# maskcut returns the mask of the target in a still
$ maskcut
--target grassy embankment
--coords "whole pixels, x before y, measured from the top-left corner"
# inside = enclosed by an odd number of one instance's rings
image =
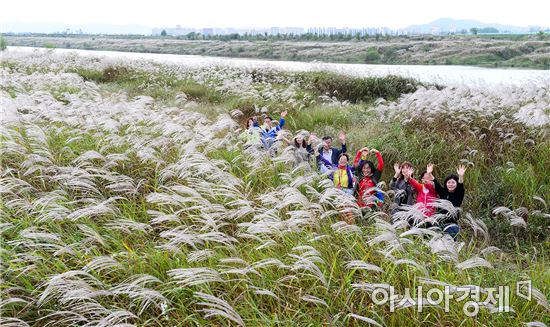
[[[300,61],[313,61],[346,63],[429,65],[469,65],[487,67],[507,67],[545,69],[550,69],[550,43],[548,36],[524,35],[479,36],[418,37],[414,38],[396,37],[378,40],[371,38],[364,41],[331,42],[323,41],[279,41],[275,39],[250,41],[186,40],[170,37],[163,38],[153,37],[134,38],[128,37],[90,36],[6,36],[9,45],[40,47],[122,51],[232,57]]]

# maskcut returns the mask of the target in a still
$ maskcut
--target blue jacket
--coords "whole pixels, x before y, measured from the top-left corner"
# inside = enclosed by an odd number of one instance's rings
[[[278,133],[283,127],[285,123],[285,122],[284,118],[281,118],[278,125],[273,127],[270,129],[266,129],[264,126],[260,127],[260,132],[261,138],[266,139],[275,139]],[[259,125],[256,121],[253,126],[259,126]]]

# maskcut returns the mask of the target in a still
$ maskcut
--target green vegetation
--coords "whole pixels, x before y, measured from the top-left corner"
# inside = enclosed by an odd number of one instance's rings
[[[368,48],[365,58],[365,63],[376,63],[381,57],[379,53],[378,54],[378,49],[374,47],[369,47],[371,48]]]
[[[342,101],[349,101],[353,103],[362,102],[371,102],[379,98],[394,100],[402,94],[414,92],[421,83],[413,79],[392,75],[384,77],[378,77],[358,78],[324,72],[310,73],[299,75],[304,81],[306,85],[308,85],[319,94],[324,95],[334,96]]]
[[[5,36],[0,35],[0,51],[3,51],[7,49],[8,47],[8,41],[3,37]]]
[[[6,50],[7,46],[7,42],[5,38],[3,37],[5,36],[0,35],[0,51],[2,51]]]
[[[180,75],[160,65],[152,73],[131,65],[105,66],[100,70],[75,66],[68,70],[93,83],[60,84],[50,75],[40,78],[49,68],[2,61],[7,74],[5,87],[16,102],[19,95],[26,105],[18,107],[27,118],[6,127],[2,134],[1,261],[2,319],[16,318],[30,325],[131,324],[139,326],[324,326],[364,326],[366,317],[383,326],[514,326],[536,321],[549,324],[547,300],[550,294],[548,215],[550,177],[547,166],[550,155],[549,125],[529,126],[514,115],[519,91],[502,107],[489,96],[468,89],[462,93],[395,76],[361,79],[326,73],[280,73],[269,71],[216,72],[200,83],[191,78],[201,72]],[[264,105],[275,118],[280,110],[289,109],[287,131],[302,129],[334,136],[343,129],[351,152],[365,146],[381,150],[386,164],[382,181],[391,179],[393,162],[411,160],[418,172],[429,162],[436,163],[435,175],[441,179],[461,162],[467,164],[465,200],[459,242],[445,242],[437,236],[414,234],[388,224],[389,216],[373,212],[355,226],[340,222],[344,209],[323,178],[306,167],[294,168],[285,158],[282,150],[276,158],[244,150],[228,113],[241,108],[240,124]],[[492,312],[490,306],[481,306],[477,317],[467,317],[462,309],[471,296],[458,301],[456,292],[446,313],[443,303],[417,312],[415,306],[390,310],[390,305],[376,305],[371,298],[370,284],[389,284],[402,296],[406,289],[476,285],[485,288],[509,286],[512,292],[510,303],[514,313]],[[526,211],[527,227],[512,226],[506,218],[491,212],[502,205],[518,212]],[[514,295],[515,282],[527,280],[542,294],[527,301]],[[277,90],[294,90],[293,97],[275,97]],[[546,99],[529,96],[527,101],[539,105]],[[136,97],[145,95],[153,97],[145,106]],[[62,95],[69,93],[79,98],[73,103]],[[398,101],[413,92],[417,99]],[[246,87],[251,96],[236,93]],[[28,95],[35,97],[34,105],[28,105]],[[538,91],[544,96],[549,93],[542,86]],[[175,101],[183,92],[187,100]],[[221,90],[220,84],[236,87]],[[6,324],[23,322],[2,320]]]

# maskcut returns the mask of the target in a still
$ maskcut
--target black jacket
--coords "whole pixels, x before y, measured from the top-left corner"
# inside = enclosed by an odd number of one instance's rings
[[[457,186],[454,192],[449,192],[446,187],[442,186],[437,179],[434,179],[434,186],[436,191],[440,198],[450,201],[454,207],[461,207],[465,194],[464,183],[457,183]]]
[[[398,207],[402,205],[414,205],[415,203],[414,190],[412,186],[408,182],[401,178],[397,179],[393,177],[390,185],[391,190],[395,191],[394,204],[392,207],[392,214],[398,211]]]
[[[434,186],[437,193],[441,199],[447,200],[451,202],[455,208],[461,207],[465,194],[465,189],[463,183],[457,183],[457,186],[454,192],[449,192],[446,187],[442,186],[437,179],[434,179]],[[459,218],[459,214],[457,213],[456,217],[449,217],[442,223],[456,223]],[[441,209],[438,211],[442,214],[446,214],[448,213],[445,209]]]

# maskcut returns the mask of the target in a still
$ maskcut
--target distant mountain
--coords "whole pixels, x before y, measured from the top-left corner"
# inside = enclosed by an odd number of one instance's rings
[[[427,34],[434,32],[436,33],[447,32],[459,32],[463,30],[469,31],[472,28],[479,28],[494,27],[502,33],[504,32],[513,33],[524,33],[529,32],[530,28],[528,27],[523,27],[493,23],[486,23],[475,20],[470,20],[466,19],[460,20],[449,18],[441,18],[426,24],[418,25],[412,25],[405,28],[405,30],[412,33]]]
[[[31,23],[12,22],[8,23],[2,23],[0,27],[1,33],[61,33],[66,32],[72,34],[77,34],[81,31],[85,34],[132,34],[151,35],[152,31],[151,27],[136,24],[122,25],[104,24],[100,23],[94,24],[75,24],[53,23]]]

